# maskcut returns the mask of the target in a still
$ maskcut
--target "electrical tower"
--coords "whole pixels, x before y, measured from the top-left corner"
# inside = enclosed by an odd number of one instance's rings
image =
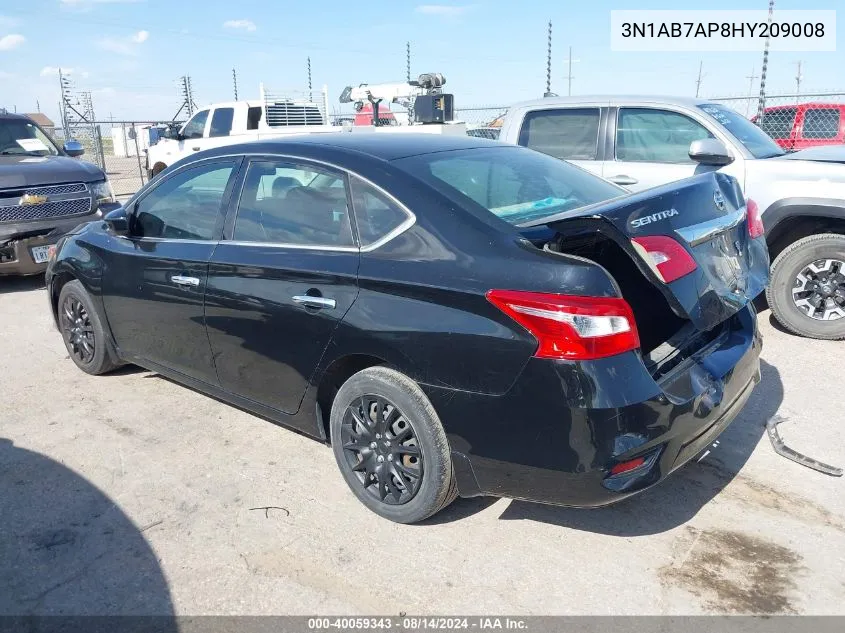
[[[312,81],[311,64],[310,55],[307,58],[307,77],[309,98],[309,102],[313,101],[312,92]]]
[[[409,84],[411,80],[411,53],[410,40],[406,44],[406,80]]]
[[[234,93],[234,100],[237,101],[238,99],[238,92],[237,77],[236,70],[234,67],[232,70],[233,81]]]
[[[183,99],[182,103],[172,119],[175,121],[184,110],[189,119],[197,108],[192,91],[191,78],[189,75],[185,75],[180,78],[181,88],[181,92]]]
[[[81,91],[77,92],[74,83],[59,68],[60,100],[62,124],[65,140],[79,140],[91,150],[97,163],[101,168],[105,169],[105,164],[101,133],[95,117],[92,97],[90,91]]]
[[[768,25],[769,29],[764,45],[763,59],[760,80],[760,89],[758,101],[757,121],[757,125],[762,125],[765,112],[765,87],[767,71],[770,41],[768,35],[771,30],[771,26],[773,19],[774,0],[769,0],[768,19]]]
[[[556,96],[551,91],[551,66],[552,44],[552,22],[551,19],[548,23],[547,42],[546,78],[546,89],[543,97],[549,97]]]

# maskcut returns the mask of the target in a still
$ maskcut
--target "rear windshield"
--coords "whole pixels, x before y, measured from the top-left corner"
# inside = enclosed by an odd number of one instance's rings
[[[507,222],[516,225],[624,195],[627,191],[568,163],[531,150],[517,147],[502,146],[495,148],[482,148],[432,153],[414,156],[394,161],[395,165],[424,181],[462,206],[475,203]]]

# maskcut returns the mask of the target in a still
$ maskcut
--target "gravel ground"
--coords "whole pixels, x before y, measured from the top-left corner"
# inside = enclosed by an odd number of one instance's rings
[[[52,325],[40,280],[0,279],[0,354],[5,368],[0,376],[0,613],[323,614],[556,614],[845,613],[845,498],[842,480],[817,473],[775,455],[764,431],[764,422],[775,413],[784,419],[780,432],[792,447],[834,465],[845,465],[845,435],[841,402],[844,343],[801,340],[775,328],[765,311],[760,318],[765,337],[762,381],[746,408],[702,462],[690,464],[658,487],[615,506],[597,510],[562,509],[503,499],[461,499],[425,525],[399,526],[368,513],[347,489],[326,446],[134,367],[106,377],[91,377],[75,369]]]

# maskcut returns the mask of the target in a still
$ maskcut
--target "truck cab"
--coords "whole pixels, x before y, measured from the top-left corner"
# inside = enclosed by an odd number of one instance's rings
[[[51,247],[60,237],[80,224],[100,217],[114,202],[114,195],[104,172],[96,165],[75,159],[85,151],[80,143],[68,140],[61,148],[29,117],[0,111],[0,275],[26,275],[42,273],[46,268]]]
[[[148,176],[152,178],[178,160],[194,153],[226,145],[299,133],[311,133],[319,131],[335,131],[326,121],[319,105],[311,101],[280,99],[267,99],[255,101],[239,101],[214,104],[196,111],[179,129],[165,129],[165,136],[147,150],[147,164]]]

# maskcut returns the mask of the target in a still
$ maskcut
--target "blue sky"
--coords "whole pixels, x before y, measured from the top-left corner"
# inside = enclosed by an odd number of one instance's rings
[[[180,104],[178,77],[189,72],[199,105],[232,99],[232,67],[237,68],[240,98],[256,98],[260,81],[273,89],[305,88],[306,58],[310,54],[314,86],[328,85],[332,107],[344,85],[403,80],[405,72],[405,41],[412,41],[412,73],[437,71],[445,74],[458,106],[504,105],[542,95],[545,83],[546,24],[550,18],[554,23],[552,89],[566,94],[568,46],[574,47],[573,94],[644,93],[694,95],[699,62],[705,62],[701,96],[747,95],[752,67],[759,76],[762,53],[620,53],[610,51],[609,17],[611,9],[766,9],[768,0],[663,0],[594,0],[590,2],[479,0],[445,1],[295,0],[1,0],[0,5],[0,106],[34,112],[37,99],[43,111],[57,120],[59,94],[56,67],[69,68],[78,88],[91,91],[98,118],[136,119],[171,118]],[[845,46],[839,33],[836,53],[772,53],[769,67],[768,92],[794,91],[797,60],[803,60],[803,90],[845,90]],[[842,0],[777,0],[779,9],[836,9]]]

